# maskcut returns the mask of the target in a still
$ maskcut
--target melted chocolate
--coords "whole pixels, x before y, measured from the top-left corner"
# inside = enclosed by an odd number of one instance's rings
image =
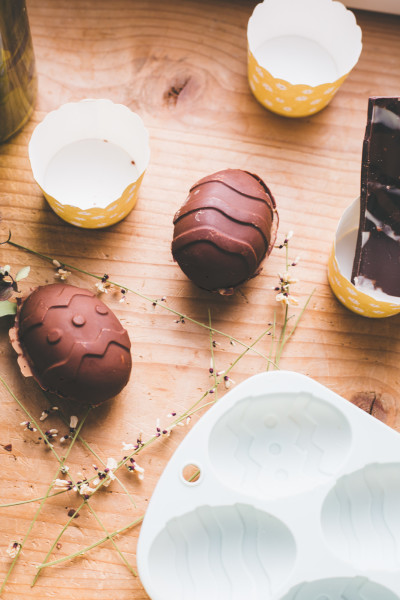
[[[271,250],[275,241],[278,223],[278,215],[274,198],[265,183],[257,176],[245,171],[234,169],[228,169],[201,179],[190,190],[187,200],[174,217],[174,232],[172,246],[172,254],[184,273],[199,287],[212,291],[225,291],[234,288],[257,274],[261,262]]]
[[[128,382],[132,364],[128,334],[112,311],[90,291],[61,283],[39,287],[24,300],[17,319],[17,335],[24,357],[28,362],[34,377],[43,388],[65,397],[87,404],[97,405],[118,394]]]
[[[373,97],[369,99],[367,124],[363,147],[361,176],[360,221],[356,250],[352,273],[352,282],[362,288],[365,284],[371,288],[379,289],[388,295],[400,296],[400,98]]]

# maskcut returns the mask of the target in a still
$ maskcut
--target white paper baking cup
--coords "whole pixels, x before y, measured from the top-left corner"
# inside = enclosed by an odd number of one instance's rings
[[[69,103],[50,113],[34,130],[29,145],[29,156],[34,177],[53,210],[68,223],[84,228],[101,228],[109,226],[126,217],[136,204],[139,188],[150,158],[149,136],[141,118],[125,106],[106,99],[88,99],[75,103]]]
[[[368,317],[377,318],[392,316],[400,312],[400,298],[388,295],[378,290],[371,289],[367,292],[355,286],[351,281],[351,276],[356,247],[360,213],[360,200],[358,199],[347,208],[339,222],[332,250],[328,263],[328,279],[333,292],[342,304],[357,314]]]
[[[250,88],[260,103],[273,112],[290,117],[300,117],[316,113],[328,104],[358,60],[362,49],[361,30],[357,24],[353,13],[340,2],[329,0],[265,0],[256,6],[248,24],[248,73]]]

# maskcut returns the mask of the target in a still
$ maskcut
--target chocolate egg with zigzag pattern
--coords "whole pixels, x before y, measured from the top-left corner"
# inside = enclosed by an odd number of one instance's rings
[[[274,198],[266,185],[260,177],[249,172],[237,169],[227,169],[201,179],[191,188],[187,200],[175,215],[172,248],[173,257],[187,277],[201,288],[226,294],[232,293],[233,289],[259,273],[261,261],[270,253],[275,241],[279,219]]]
[[[130,349],[131,345],[128,334],[114,313],[92,291],[61,283],[38,287],[23,301],[18,312],[15,327],[11,330],[10,337],[14,347],[19,354],[19,364],[24,375],[32,375],[42,388],[58,395],[86,405],[97,405],[117,395],[127,384],[130,376],[132,364]]]

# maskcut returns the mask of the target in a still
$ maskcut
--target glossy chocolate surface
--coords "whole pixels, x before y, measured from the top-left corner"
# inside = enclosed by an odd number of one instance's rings
[[[128,334],[112,311],[91,291],[60,283],[38,287],[23,302],[17,320],[17,336],[25,358],[28,362],[34,377],[43,388],[84,404],[96,405],[118,394],[128,382],[132,364]]]
[[[352,281],[356,286],[380,290],[389,295],[400,296],[400,98],[374,97],[369,99],[367,124],[363,147],[361,179],[360,214],[360,222],[352,274]]]
[[[203,178],[191,188],[187,200],[174,217],[174,232],[172,246],[173,256],[187,277],[200,287],[211,291],[231,289],[244,282],[258,273],[261,262],[271,250],[275,241],[278,223],[278,216],[274,198],[265,184],[259,177],[248,172],[236,169],[228,169]]]

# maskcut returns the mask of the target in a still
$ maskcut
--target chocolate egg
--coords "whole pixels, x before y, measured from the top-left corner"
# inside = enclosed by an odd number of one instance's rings
[[[13,345],[20,354],[19,363],[24,374],[33,376],[42,388],[86,405],[97,405],[117,395],[128,382],[132,365],[129,336],[115,315],[93,292],[66,284],[59,283],[37,287],[23,302],[18,313],[15,326],[10,334]]]
[[[262,260],[269,254],[275,242],[279,220],[275,201],[269,189],[259,177],[246,171],[235,169],[227,169],[199,180],[190,190],[187,200],[175,215],[172,248],[173,257],[187,277],[200,287],[212,291],[231,293],[234,288],[259,273]]]

